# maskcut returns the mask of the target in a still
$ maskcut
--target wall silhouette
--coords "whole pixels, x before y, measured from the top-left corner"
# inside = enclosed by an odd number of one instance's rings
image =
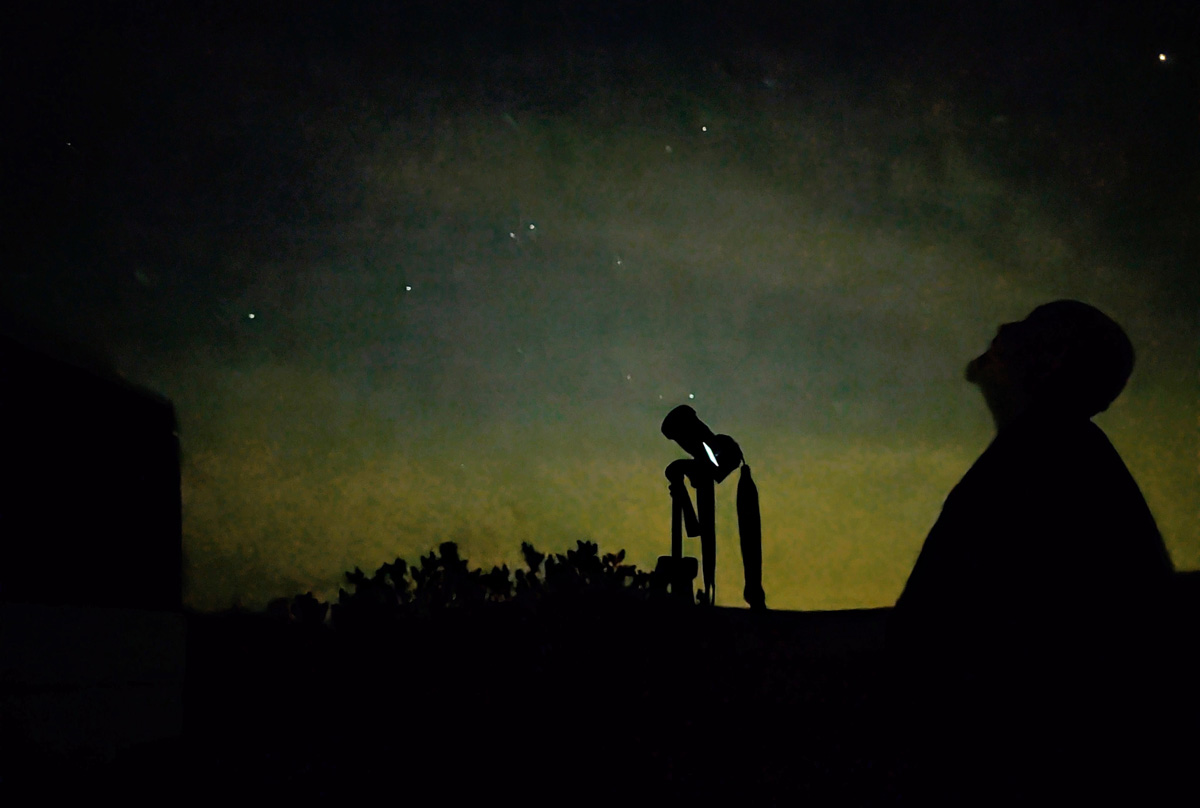
[[[173,405],[164,399],[121,380],[81,369],[0,336],[0,423],[4,431],[6,484],[0,488],[0,601],[164,609],[180,609],[182,561],[178,439]]]

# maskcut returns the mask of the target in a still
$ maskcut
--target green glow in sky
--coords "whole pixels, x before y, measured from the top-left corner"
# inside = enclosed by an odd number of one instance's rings
[[[1193,277],[1196,152],[1129,122],[1173,120],[1171,88],[1128,93],[1151,111],[1051,103],[970,63],[961,74],[915,62],[821,63],[764,47],[680,54],[651,46],[405,54],[213,34],[156,84],[158,144],[137,160],[150,179],[131,179],[116,146],[90,175],[95,199],[66,234],[100,255],[83,270],[76,252],[28,251],[25,272],[5,280],[4,297],[82,341],[95,341],[121,373],[172,398],[181,418],[187,602],[207,610],[310,590],[335,595],[343,570],[416,555],[454,539],[473,564],[517,563],[522,540],[556,553],[586,538],[646,569],[669,550],[669,500],[662,469],[680,453],[658,433],[662,416],[681,402],[739,441],[762,491],[764,586],[774,609],[866,608],[893,603],[946,494],[992,437],[982,397],[962,379],[965,363],[984,349],[998,326],[1058,297],[1094,303],[1126,327],[1140,355],[1131,385],[1099,419],[1143,488],[1178,568],[1200,567],[1196,283]],[[733,482],[718,488],[719,592],[725,605],[741,605]],[[1130,82],[1166,80],[1151,70],[1131,73]]]

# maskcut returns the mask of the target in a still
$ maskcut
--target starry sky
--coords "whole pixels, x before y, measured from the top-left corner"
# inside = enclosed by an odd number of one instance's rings
[[[992,420],[962,371],[1002,324],[1063,296],[1092,302],[1124,325],[1139,353],[1127,391],[1098,419],[1143,488],[1178,569],[1200,568],[1200,210],[1199,14],[1189,3],[861,2],[761,3],[505,2],[447,3],[18,4],[3,47],[5,237],[0,309],[6,331],[170,397],[180,418],[187,604],[200,610],[252,606],[307,590],[335,596],[343,571],[416,556],[453,539],[474,565],[518,564],[522,540],[556,553],[589,539],[647,569],[669,549],[670,502],[662,469],[683,453],[658,431],[663,415],[682,402],[741,445],[762,493],[764,585],[772,608],[831,610],[893,603],[946,494],[992,438]],[[742,605],[733,477],[718,489],[718,603]]]

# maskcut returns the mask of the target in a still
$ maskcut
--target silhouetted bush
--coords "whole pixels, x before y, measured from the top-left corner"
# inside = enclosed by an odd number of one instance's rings
[[[358,567],[345,573],[347,587],[339,589],[337,601],[331,606],[322,602],[311,593],[274,601],[268,610],[300,624],[316,625],[324,622],[327,612],[335,626],[388,623],[406,616],[425,616],[455,610],[481,610],[505,603],[536,609],[553,602],[555,608],[649,601],[654,598],[653,574],[638,570],[634,565],[624,564],[625,550],[601,555],[597,543],[580,541],[564,554],[545,555],[526,542],[521,547],[526,568],[511,571],[507,565],[497,566],[486,572],[481,568],[471,569],[454,542],[445,542],[411,566],[401,557],[384,564],[369,576]]]
[[[327,604],[318,600],[311,591],[305,594],[296,596],[291,605],[291,613],[293,620],[302,625],[319,625],[323,623],[329,608]]]

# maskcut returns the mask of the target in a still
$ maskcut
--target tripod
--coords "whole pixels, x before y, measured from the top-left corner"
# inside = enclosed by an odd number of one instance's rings
[[[687,537],[700,537],[702,556],[704,560],[704,602],[712,605],[715,593],[715,479],[700,462],[694,459],[679,459],[668,465],[666,471],[672,502],[671,537],[671,555],[659,557],[655,572],[669,585],[672,597],[682,602],[693,603],[692,585],[698,570],[697,560],[693,557],[684,557],[683,536],[685,528]],[[690,481],[696,492],[696,506],[695,510],[685,485],[685,478]]]

